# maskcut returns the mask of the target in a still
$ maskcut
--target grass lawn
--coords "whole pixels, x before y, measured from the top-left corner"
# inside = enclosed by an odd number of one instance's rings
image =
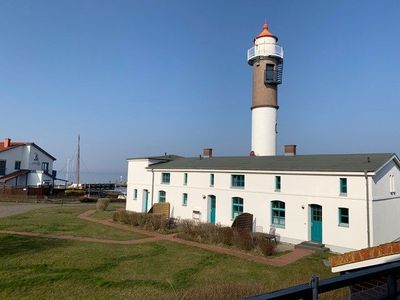
[[[322,263],[323,255],[314,255],[285,267],[269,267],[237,258],[210,252],[166,241],[154,242],[137,245],[112,245],[50,239],[0,235],[0,298],[29,299],[65,298],[92,299],[126,298],[139,299],[182,299],[186,295],[186,299],[228,299],[261,292],[307,281],[314,272],[324,277],[330,276],[330,272]]]
[[[323,265],[322,261],[328,254],[315,254],[284,267],[272,267],[167,241],[150,242],[134,245],[115,245],[0,234],[0,298],[25,299],[181,299],[235,299],[308,281],[312,274],[317,274],[324,278],[332,276],[329,269]],[[46,208],[16,216],[0,219],[0,229],[67,234],[96,237],[124,238],[124,233],[132,239],[132,234],[80,220],[75,216],[91,207],[67,207]]]
[[[30,232],[54,234],[79,236],[86,237],[121,240],[126,240],[139,239],[145,237],[144,235],[110,228],[111,227],[91,223],[78,218],[78,215],[90,209],[95,209],[95,205],[55,205],[52,207],[44,208],[13,216],[4,218],[0,218],[0,230],[25,231]]]

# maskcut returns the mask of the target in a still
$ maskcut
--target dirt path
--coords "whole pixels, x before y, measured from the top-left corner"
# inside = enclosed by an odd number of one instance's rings
[[[285,266],[313,253],[313,251],[304,249],[295,249],[291,252],[278,257],[268,258],[249,254],[226,248],[220,247],[215,245],[198,243],[198,242],[189,241],[177,238],[175,235],[167,235],[154,232],[148,231],[130,226],[116,223],[110,220],[102,220],[90,217],[96,210],[89,210],[79,215],[79,218],[92,222],[128,231],[152,236],[154,240],[165,240],[174,242],[214,252],[233,256],[253,261],[267,265],[278,266]]]
[[[1,234],[17,235],[24,236],[49,238],[67,240],[102,243],[107,244],[119,244],[124,245],[139,244],[163,240],[169,241],[218,253],[233,256],[244,259],[271,266],[285,266],[313,253],[313,251],[304,249],[294,249],[292,252],[276,257],[269,258],[265,257],[252,255],[235,250],[214,245],[206,244],[185,240],[178,238],[173,234],[167,235],[145,230],[122,224],[115,223],[111,220],[103,220],[90,217],[96,210],[89,210],[79,215],[79,218],[90,222],[108,226],[118,229],[142,234],[150,237],[140,239],[119,241],[119,240],[102,239],[86,237],[79,237],[68,235],[59,235],[39,233],[2,230],[0,230]],[[26,211],[41,207],[33,204],[34,208],[25,207]],[[25,211],[18,210],[17,214]]]

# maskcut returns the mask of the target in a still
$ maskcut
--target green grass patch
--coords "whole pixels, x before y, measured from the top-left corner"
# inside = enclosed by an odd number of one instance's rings
[[[94,299],[124,299],[128,298],[137,299],[235,299],[262,292],[308,281],[311,274],[319,274],[322,278],[331,276],[330,270],[323,265],[322,260],[327,254],[315,254],[285,267],[277,267],[267,266],[225,255],[219,254],[166,241],[154,242],[135,245],[112,245],[50,239],[0,235],[0,298],[31,299],[59,298]]]
[[[0,230],[24,231],[31,232],[64,235],[69,235],[81,237],[87,237],[107,239],[122,240],[140,239],[146,237],[145,235],[134,233],[112,228],[104,225],[95,224],[78,218],[78,215],[90,209],[94,209],[96,205],[63,205],[65,206],[57,205],[54,206],[35,210],[25,213],[4,218],[0,218]]]

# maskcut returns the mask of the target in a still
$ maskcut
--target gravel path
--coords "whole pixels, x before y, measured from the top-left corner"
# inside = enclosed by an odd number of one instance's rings
[[[32,203],[6,203],[0,202],[0,218],[14,215],[23,213],[40,208],[52,206],[53,204]]]

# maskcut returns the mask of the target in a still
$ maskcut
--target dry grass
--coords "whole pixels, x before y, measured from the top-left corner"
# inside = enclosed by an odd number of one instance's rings
[[[99,198],[97,201],[96,206],[97,210],[105,211],[108,207],[111,201],[109,198]]]

